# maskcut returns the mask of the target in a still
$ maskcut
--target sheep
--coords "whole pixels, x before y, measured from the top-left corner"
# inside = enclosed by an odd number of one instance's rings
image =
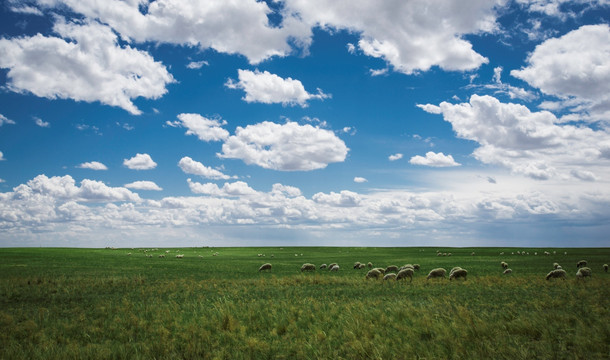
[[[336,272],[339,270],[339,265],[335,265],[329,269],[331,270],[329,271]]]
[[[382,274],[385,274],[385,269],[383,268],[375,268],[372,270],[376,270],[378,271]]]
[[[307,271],[315,271],[316,268],[315,265],[308,263],[304,263],[306,264],[303,264],[300,271],[302,272]]]
[[[165,258],[165,255],[164,254],[160,254],[159,257],[160,258]]]
[[[420,265],[418,264],[414,264],[413,266],[414,270],[420,270]]]
[[[184,254],[179,254],[175,256],[177,257],[175,258],[184,258]]]
[[[503,274],[505,275],[510,274],[512,273],[512,269],[508,268],[509,269],[504,270]]]
[[[384,274],[383,280],[386,281],[384,280],[396,279],[397,275],[394,273],[389,273],[385,275]]]
[[[508,268],[508,264],[505,262],[503,261],[500,263],[503,269],[507,269]]]
[[[354,262],[353,269],[359,269],[361,264],[360,262],[356,262],[355,264]]]
[[[395,265],[391,265],[389,266],[385,269],[386,274],[387,273],[391,271],[395,271],[396,272],[398,271],[398,267]]]
[[[407,264],[403,266],[399,269],[399,271],[405,269],[409,268],[415,270],[414,266],[411,264]]]
[[[260,272],[264,270],[268,270],[271,271],[272,265],[270,263],[266,263],[262,265],[261,265],[258,271]]]
[[[475,256],[475,252],[473,252],[472,251],[471,256]]]
[[[608,272],[608,266],[609,268],[608,264],[604,264],[603,267],[604,272]]]
[[[359,269],[363,269],[367,266],[364,264],[360,264],[359,267]]]
[[[588,267],[581,267],[583,268],[579,268],[576,274],[577,278],[583,279],[586,277],[591,277],[591,273],[592,273],[591,269]]]
[[[396,276],[396,281],[403,279],[408,277],[410,279],[411,283],[412,281],[414,270],[410,268],[406,268],[404,269],[399,271],[397,275]]]
[[[449,277],[450,280],[454,279],[463,278],[466,280],[467,274],[468,273],[466,269],[464,269],[460,268],[452,272]]]
[[[551,278],[562,278],[564,281],[567,275],[566,271],[562,269],[556,269],[554,270],[553,270],[546,275],[546,280],[548,280]]]
[[[371,269],[373,268],[373,264],[370,262],[368,262],[367,266],[370,270]]]
[[[428,280],[432,278],[445,277],[446,277],[446,270],[443,268],[437,268],[430,271],[426,279]]]
[[[373,278],[377,279],[381,276],[381,272],[379,270],[375,269],[372,269],[368,271],[365,277],[367,279]]]
[[[463,269],[460,267],[455,267],[451,269],[449,273],[450,279],[451,277],[451,275],[457,270]]]
[[[332,269],[333,266],[338,265],[337,263],[332,263],[329,265],[328,266],[329,271],[331,269]]]
[[[585,260],[581,260],[577,263],[576,267],[578,268],[585,267],[587,265],[587,261]]]
[[[554,269],[557,269],[562,267],[556,262],[554,263],[553,264]]]
[[[321,266],[318,268],[323,269],[327,268],[327,264],[321,264],[323,265],[319,265]]]

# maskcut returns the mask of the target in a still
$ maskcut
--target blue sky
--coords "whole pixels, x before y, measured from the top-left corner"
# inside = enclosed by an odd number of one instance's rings
[[[7,0],[0,9],[0,246],[255,246],[262,245],[417,246],[608,246],[610,226],[610,4],[606,1],[523,0],[513,1],[347,1],[313,0],[256,1],[116,0]]]

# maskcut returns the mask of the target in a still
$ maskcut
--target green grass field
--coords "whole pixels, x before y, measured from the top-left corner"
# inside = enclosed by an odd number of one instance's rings
[[[610,359],[610,273],[603,273],[602,265],[610,262],[610,249],[549,249],[453,248],[437,249],[453,256],[436,256],[437,248],[206,248],[160,249],[145,253],[143,249],[116,249],[0,248],[0,359],[341,359]],[[421,265],[412,283],[364,279],[367,270],[353,270],[352,266],[355,261],[370,262],[379,267],[417,263]],[[468,270],[468,280],[437,279],[426,281],[426,275],[433,268],[442,267],[448,270],[458,265]],[[299,267],[307,262],[317,265],[339,263],[340,272],[318,271],[302,274]],[[584,281],[575,279],[576,262],[586,259],[594,275]],[[555,261],[568,272],[568,280],[544,280]],[[258,273],[258,267],[267,261],[273,264],[272,272]],[[513,275],[502,275],[501,261],[507,261]],[[530,255],[516,255],[516,251],[527,251]]]

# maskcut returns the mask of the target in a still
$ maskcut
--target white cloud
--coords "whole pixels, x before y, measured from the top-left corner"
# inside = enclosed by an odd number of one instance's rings
[[[445,70],[458,71],[472,70],[487,62],[486,58],[474,51],[471,43],[463,39],[464,35],[492,32],[497,29],[495,8],[503,1],[478,1],[474,2],[431,0],[376,2],[360,0],[285,0],[286,8],[290,11],[297,13],[300,18],[311,27],[320,26],[326,29],[346,29],[354,33],[360,34],[359,47],[366,55],[383,59],[397,71],[408,74],[429,69],[433,66],[438,66]]]
[[[186,133],[188,135],[196,135],[200,140],[208,142],[211,141],[216,141],[225,140],[229,137],[229,132],[221,127],[227,124],[226,120],[218,119],[210,119],[194,113],[182,113],[177,116],[180,121],[170,122],[166,122],[167,125],[174,127],[182,126],[188,129]]]
[[[520,174],[536,179],[547,180],[552,178],[580,174],[580,178],[592,176],[582,176],[584,170],[593,174],[597,171],[605,173],[609,158],[604,156],[610,148],[610,135],[607,131],[559,124],[559,120],[551,113],[546,111],[532,112],[525,106],[511,103],[505,104],[493,97],[473,95],[469,103],[455,104],[443,102],[439,107],[445,120],[451,123],[458,137],[478,142],[479,146],[472,154],[479,160],[488,164],[500,165]],[[573,170],[580,171],[573,174]]]
[[[203,60],[201,61],[193,61],[186,65],[187,68],[192,69],[199,69],[203,67],[203,66],[207,66],[209,65],[207,61]]]
[[[131,183],[123,185],[126,188],[141,190],[159,191],[164,190],[155,183],[156,182],[148,181],[136,181]]]
[[[83,24],[69,23],[58,20],[53,29],[60,37],[46,37],[38,34],[34,36],[9,39],[0,39],[0,67],[8,69],[6,87],[12,91],[22,93],[31,93],[37,96],[52,99],[58,98],[89,102],[98,101],[107,105],[120,107],[133,114],[142,113],[130,100],[140,97],[156,99],[166,93],[165,85],[175,81],[162,64],[155,61],[148,53],[125,46],[119,46],[117,37],[109,27],[95,22],[87,22]]]
[[[256,195],[257,191],[248,186],[248,184],[242,181],[238,181],[231,183],[225,183],[221,189],[216,184],[212,183],[201,184],[201,183],[194,182],[190,179],[187,179],[190,188],[193,193],[200,194],[215,196],[226,197],[245,196],[252,195]]]
[[[286,15],[279,26],[271,26],[267,15],[272,12],[266,3],[253,0],[237,0],[233,1],[213,0],[194,2],[187,0],[130,1],[108,0],[101,2],[94,0],[37,0],[41,5],[59,7],[64,5],[79,13],[107,24],[117,31],[124,38],[142,42],[156,42],[194,46],[198,46],[202,49],[211,48],[220,53],[235,54],[242,54],[252,63],[257,63],[274,56],[285,56],[292,52],[291,43],[306,47],[310,40],[311,29],[294,17]],[[143,14],[141,8],[147,9]]]
[[[339,193],[331,192],[329,194],[321,193],[317,193],[313,195],[312,200],[317,203],[323,204],[335,207],[355,207],[360,205],[361,201],[360,195],[356,193],[346,190],[344,190]]]
[[[451,155],[444,155],[442,152],[438,153],[431,152],[427,152],[425,157],[419,156],[421,155],[413,156],[409,161],[411,164],[435,167],[449,167],[460,166],[460,164],[456,162]]]
[[[330,163],[345,161],[348,150],[344,142],[331,131],[312,126],[308,124],[300,125],[294,122],[289,122],[282,125],[266,121],[258,124],[249,125],[244,128],[237,127],[235,134],[229,137],[222,146],[222,152],[217,155],[222,158],[242,159],[246,164],[254,164],[264,168],[285,171],[306,171],[324,168]]]
[[[108,168],[103,163],[95,161],[90,161],[92,162],[85,162],[77,166],[79,168],[95,170],[107,170]]]
[[[357,183],[364,183],[369,181],[366,178],[362,177],[354,177],[353,181]]]
[[[394,161],[399,160],[403,158],[403,154],[401,153],[397,153],[389,156],[388,158],[390,161]]]
[[[42,120],[41,118],[35,117],[34,118],[35,124],[40,127],[46,128],[50,127],[50,123]]]
[[[1,150],[0,152],[0,161],[2,161],[7,160],[3,157],[5,156],[3,154]]]
[[[307,101],[314,99],[325,99],[331,96],[324,93],[319,88],[317,94],[308,93],[300,81],[289,77],[285,79],[275,74],[272,74],[267,71],[254,71],[238,69],[238,75],[239,81],[237,82],[231,79],[225,84],[228,88],[235,89],[242,89],[246,93],[243,100],[249,103],[254,102],[258,102],[267,104],[280,103],[284,105],[299,105],[303,107],[307,106]]]
[[[179,162],[178,165],[184,173],[189,174],[198,175],[206,178],[213,179],[221,179],[226,180],[231,178],[230,176],[226,175],[219,171],[215,169],[206,166],[199,162],[195,161],[191,158],[187,156],[182,158]]]
[[[39,16],[43,16],[44,15],[41,10],[37,8],[32,6],[16,3],[15,5],[11,4],[10,10],[17,13],[31,15]],[[14,1],[8,1],[11,3]]]
[[[147,170],[155,168],[158,164],[154,162],[149,154],[143,154],[137,153],[135,156],[129,159],[124,159],[123,165],[133,170]]]
[[[382,69],[370,69],[370,72],[371,76],[378,76],[385,75],[388,73],[389,69],[388,68],[384,68]]]
[[[0,115],[0,126],[4,125],[5,124],[15,124],[15,122],[13,120],[9,119],[3,115],[1,113]]]
[[[610,26],[606,24],[588,25],[572,31],[559,38],[549,39],[537,46],[527,59],[527,66],[519,70],[512,70],[511,75],[525,81],[532,86],[538,88],[545,94],[559,97],[561,101],[559,107],[569,107],[572,112],[579,113],[576,118],[580,120],[599,120],[610,121]],[[574,120],[574,117],[568,117],[567,120]]]

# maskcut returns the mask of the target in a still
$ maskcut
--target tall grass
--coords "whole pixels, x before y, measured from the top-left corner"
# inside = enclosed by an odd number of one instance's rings
[[[606,359],[610,357],[609,275],[601,272],[601,265],[610,259],[609,249],[556,249],[558,255],[532,256],[536,249],[529,249],[530,256],[509,255],[515,249],[450,249],[452,257],[436,257],[435,249],[425,248],[251,248],[217,249],[171,249],[164,259],[157,256],[167,249],[153,251],[154,257],[149,259],[140,250],[72,249],[0,249],[0,359],[91,359],[106,358],[131,359],[424,359]],[[381,266],[419,263],[422,267],[411,283],[364,280],[364,270],[352,270],[354,261],[369,262]],[[426,272],[435,267],[450,268],[457,265],[469,270],[467,281],[425,280]],[[313,273],[299,273],[300,265],[306,261],[316,264],[338,262],[342,267],[338,273],[317,270]],[[570,275],[568,280],[545,281],[544,277],[554,261],[561,263]],[[586,258],[594,271],[592,279],[577,281],[574,276],[576,261]],[[499,263],[506,260],[515,272],[510,276],[503,276]],[[257,269],[263,262],[271,262],[274,268],[268,273],[258,273]],[[185,253],[185,259],[175,259],[176,253]]]

